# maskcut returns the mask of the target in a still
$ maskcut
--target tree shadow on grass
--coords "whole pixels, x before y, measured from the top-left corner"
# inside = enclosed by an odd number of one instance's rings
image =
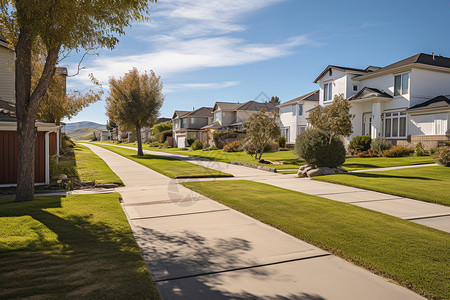
[[[4,200],[0,206],[0,218],[23,217],[29,217],[38,222],[24,228],[24,237],[28,234],[27,238],[38,240],[16,246],[17,250],[13,250],[0,246],[0,265],[2,298],[21,298],[25,297],[60,298],[140,298],[157,297],[154,288],[151,284],[149,273],[144,266],[139,251],[128,226],[114,228],[103,222],[93,221],[91,215],[82,215],[68,214],[60,216],[47,210],[61,208],[61,196],[52,196],[26,203],[10,203]],[[49,241],[50,237],[44,235],[39,228],[41,224],[57,235],[57,240]]]
[[[367,173],[362,172],[360,173],[351,173],[350,175],[355,177],[366,178],[378,178],[382,179],[383,178],[402,179],[414,179],[418,180],[435,181],[440,181],[437,179],[427,177],[411,176],[390,175],[385,174]]]

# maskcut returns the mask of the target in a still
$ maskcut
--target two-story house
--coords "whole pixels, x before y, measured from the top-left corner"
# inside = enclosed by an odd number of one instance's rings
[[[0,33],[0,167],[0,187],[9,186],[15,186],[17,182],[18,156],[18,146],[17,123],[15,115],[15,69],[14,51],[10,46],[4,37]],[[37,131],[35,149],[35,185],[49,184],[50,180],[50,156],[58,153],[60,149],[59,130],[60,126],[51,123],[40,121],[36,121],[35,126]],[[59,68],[54,76],[56,76],[67,74],[67,70]]]
[[[287,143],[295,143],[296,136],[305,131],[308,126],[308,122],[307,120],[309,112],[315,108],[319,105],[319,90],[314,91],[278,105],[280,118],[281,135],[286,138]]]
[[[334,96],[341,94],[350,101],[352,107],[350,112],[356,116],[353,120],[353,133],[347,140],[357,135],[369,135],[373,138],[382,138],[391,140],[395,144],[415,143],[421,140],[428,147],[436,147],[439,142],[449,140],[450,100],[450,58],[421,53],[383,67],[370,66],[364,69],[359,69],[329,65],[313,82],[320,85],[319,94],[319,105],[325,106],[333,102]]]
[[[192,111],[175,111],[172,118],[173,128],[173,133],[174,147],[183,147],[187,146],[186,139],[191,138],[202,140],[201,133],[201,128],[208,124],[208,120],[212,115],[212,108],[208,107],[202,107]]]

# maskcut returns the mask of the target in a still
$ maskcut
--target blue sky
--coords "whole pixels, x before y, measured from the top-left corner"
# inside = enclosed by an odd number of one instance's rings
[[[198,0],[194,1],[176,0],[158,0],[158,4],[151,4],[151,22],[134,24],[120,39],[120,44],[112,51],[103,50],[97,51],[99,55],[89,56],[83,61],[84,70],[67,81],[69,89],[83,90],[90,87],[88,74],[92,73],[102,82],[106,93],[108,89],[107,81],[109,76],[119,77],[135,66],[141,71],[152,69],[163,78],[165,100],[160,116],[171,117],[174,110],[188,110],[205,106],[213,106],[215,101],[237,101],[242,102],[254,99],[262,92],[269,96],[277,96],[284,102],[318,88],[313,81],[328,64],[364,68],[369,65],[384,66],[421,52],[441,54],[450,58],[450,37],[449,32],[450,0],[420,1],[314,1],[292,0]],[[101,101],[90,106],[68,122],[89,120],[105,124],[105,102]],[[62,62],[73,74],[79,57],[74,55]]]

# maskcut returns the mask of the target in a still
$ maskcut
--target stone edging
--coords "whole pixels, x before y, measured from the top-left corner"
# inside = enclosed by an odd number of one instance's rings
[[[254,165],[252,164],[235,161],[231,161],[230,164],[237,165],[245,166],[248,167],[257,169],[271,172],[276,173],[277,173],[277,170],[274,168],[269,167],[265,166]]]

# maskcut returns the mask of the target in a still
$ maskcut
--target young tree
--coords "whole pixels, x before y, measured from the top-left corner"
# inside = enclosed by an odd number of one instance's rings
[[[260,162],[265,147],[271,142],[276,139],[280,136],[280,127],[277,122],[278,116],[275,112],[271,113],[267,113],[263,108],[261,111],[250,116],[244,124],[244,127],[246,130],[248,140],[255,146],[259,155],[258,159]]]
[[[161,132],[168,130],[171,130],[173,126],[171,121],[166,121],[168,122],[164,122],[154,125],[152,128],[152,135],[154,139],[159,141]]]
[[[137,155],[142,156],[143,154],[142,148],[141,127],[152,127],[157,118],[164,99],[162,92],[163,84],[153,71],[147,72],[141,75],[135,67],[130,72],[125,74],[124,76],[117,80],[114,77],[109,80],[110,88],[110,96],[106,99],[107,105],[107,116],[111,119],[128,129],[132,129],[136,130],[138,146],[138,150]]]
[[[15,54],[15,83],[17,130],[19,143],[17,188],[16,201],[28,201],[33,200],[34,196],[35,141],[36,137],[35,123],[41,102],[53,77],[58,59],[73,50],[79,51],[83,49],[87,51],[99,47],[114,48],[118,41],[117,35],[124,35],[124,29],[135,20],[144,20],[148,14],[148,3],[153,0],[123,0],[111,1],[95,0],[89,1],[57,0],[1,0],[0,5],[0,25],[14,46]],[[34,45],[41,42],[45,49],[45,64],[41,75],[34,89],[32,89],[32,50]]]
[[[280,101],[279,97],[275,96],[272,96],[269,102],[269,103],[273,103],[278,105],[279,103],[280,105]]]
[[[351,107],[350,103],[344,98],[342,94],[339,94],[334,97],[333,103],[324,107],[319,107],[309,113],[309,123],[315,128],[317,128],[327,132],[330,134],[330,143],[335,135],[348,136],[352,134],[352,125],[351,121],[354,117],[354,115],[350,114],[349,111]]]

